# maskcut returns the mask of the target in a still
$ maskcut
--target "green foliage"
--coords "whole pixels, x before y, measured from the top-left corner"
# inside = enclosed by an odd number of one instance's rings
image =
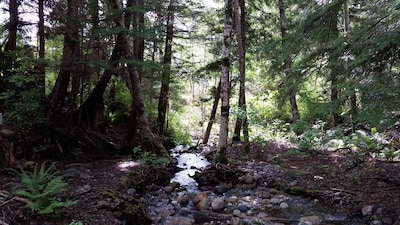
[[[315,140],[316,142],[317,135],[314,131],[310,130],[308,131],[307,131],[301,135],[300,134],[300,138],[298,142],[299,146],[300,149],[307,152],[311,152],[315,150],[314,145]]]
[[[133,149],[133,153],[136,155],[139,155],[139,161],[143,163],[148,164],[151,166],[156,168],[163,167],[169,164],[170,162],[169,158],[157,156],[156,154],[152,152],[144,151],[143,150],[141,146],[138,146]]]
[[[170,140],[177,145],[191,145],[191,139],[192,139],[189,132],[191,131],[189,124],[184,123],[185,119],[182,118],[181,115],[178,115],[179,112],[174,111],[170,111],[168,119],[168,122],[167,135]],[[194,119],[193,117],[190,119]],[[191,116],[193,115],[188,115]]]
[[[309,123],[303,120],[299,120],[301,121],[298,121],[291,125],[291,127],[292,131],[298,135],[305,133],[307,130],[311,129],[309,124],[307,124]]]
[[[400,157],[400,150],[396,150],[396,149],[392,147],[388,148],[390,147],[386,147],[382,150],[381,155],[383,155],[383,157],[387,160],[393,161],[396,157]]]
[[[6,78],[4,86],[7,87],[0,94],[0,100],[4,102],[3,106],[5,123],[10,122],[18,122],[18,134],[21,141],[25,142],[28,138],[31,131],[34,125],[46,125],[46,119],[44,115],[44,103],[45,99],[44,82],[44,77],[41,77],[33,68],[34,63],[32,59],[28,58],[30,53],[29,49],[24,49],[24,51],[17,54],[27,54],[27,56],[23,57],[18,60],[19,68],[14,68],[9,77]]]
[[[47,169],[45,163],[42,163],[39,169],[37,164],[32,172],[25,171],[21,167],[21,171],[16,174],[21,177],[21,181],[23,185],[23,189],[16,191],[16,194],[25,197],[32,202],[27,204],[27,206],[36,212],[40,214],[53,214],[57,216],[61,214],[63,208],[67,208],[79,202],[70,200],[62,201],[60,198],[62,193],[66,190],[68,185],[66,182],[62,181],[63,177],[58,175],[54,164],[51,164]]]

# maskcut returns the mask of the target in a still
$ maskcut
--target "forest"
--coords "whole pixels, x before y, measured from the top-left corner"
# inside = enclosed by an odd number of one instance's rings
[[[70,225],[105,224],[265,224],[269,225],[368,224],[400,224],[400,0],[276,0],[272,1],[216,0],[0,0],[0,225],[23,224],[65,224]],[[183,182],[178,176],[184,171],[189,171]]]

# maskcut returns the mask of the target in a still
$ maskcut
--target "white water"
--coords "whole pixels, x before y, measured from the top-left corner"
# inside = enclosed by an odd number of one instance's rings
[[[198,191],[198,185],[196,181],[192,177],[195,173],[195,172],[205,168],[209,163],[206,158],[199,153],[194,153],[184,152],[189,148],[184,146],[178,146],[175,148],[170,150],[172,157],[176,158],[178,162],[177,167],[184,169],[176,174],[171,180],[171,182],[178,182],[181,186],[186,187],[187,190],[195,192]]]

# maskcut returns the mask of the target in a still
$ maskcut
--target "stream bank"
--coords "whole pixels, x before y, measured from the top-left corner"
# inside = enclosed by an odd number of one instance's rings
[[[328,206],[319,198],[318,194],[305,196],[298,196],[290,194],[279,188],[288,185],[297,188],[296,173],[291,170],[285,169],[278,165],[271,165],[262,161],[251,161],[247,163],[239,164],[231,168],[224,168],[220,165],[213,165],[206,161],[205,156],[213,152],[209,147],[194,149],[190,152],[181,146],[172,150],[172,156],[177,158],[179,167],[184,169],[172,179],[170,184],[147,194],[146,199],[149,205],[148,210],[148,215],[153,224],[168,225],[174,225],[178,224],[185,225],[202,224],[206,225],[217,224],[233,224],[238,225],[245,224],[286,225],[316,225],[323,224],[328,225],[339,224],[343,225],[384,224],[391,224],[400,223],[394,219],[382,215],[378,208],[374,210],[368,206],[363,207],[358,214],[349,215],[339,209]],[[177,179],[183,172],[191,173],[187,180]]]

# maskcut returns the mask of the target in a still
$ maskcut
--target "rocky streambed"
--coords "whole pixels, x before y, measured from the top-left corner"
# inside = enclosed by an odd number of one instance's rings
[[[234,171],[224,168],[220,165],[212,165],[206,159],[204,155],[209,153],[209,149],[195,152],[189,152],[184,148],[172,149],[172,154],[178,161],[178,167],[183,169],[171,181],[169,185],[150,192],[145,197],[148,206],[147,213],[153,224],[167,225],[222,224],[232,224],[236,225],[249,224],[280,225],[316,225],[323,224],[327,225],[336,224],[345,225],[378,224],[400,224],[400,218],[392,218],[383,215],[382,209],[369,206],[363,206],[358,215],[347,215],[339,210],[326,206],[319,198],[311,196],[306,197],[293,195],[276,188],[280,182],[290,182],[295,174],[289,170],[283,169],[276,165],[271,165],[261,162],[250,162],[246,164],[237,166]],[[294,178],[291,185],[295,186],[296,182]]]

